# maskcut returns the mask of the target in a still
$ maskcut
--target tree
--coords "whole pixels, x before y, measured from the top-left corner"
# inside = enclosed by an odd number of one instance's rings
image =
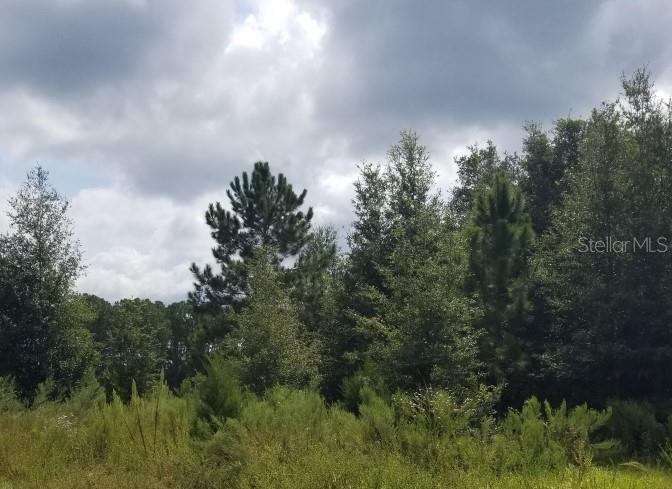
[[[385,212],[388,225],[388,229],[402,228],[407,236],[416,232],[415,219],[423,213],[429,204],[435,200],[431,194],[436,175],[429,161],[429,154],[425,146],[419,144],[419,138],[416,133],[409,131],[403,131],[397,144],[392,145],[388,153],[388,163],[386,175],[388,196],[388,204]]]
[[[101,351],[101,345],[106,339],[106,330],[107,324],[105,320],[111,313],[112,305],[107,300],[92,294],[84,293],[79,296],[81,301],[85,303],[87,308],[92,312],[92,315],[87,322],[87,327],[92,337],[97,350]]]
[[[88,371],[93,370],[98,361],[98,356],[92,336],[89,330],[89,325],[95,317],[95,312],[79,294],[70,294],[56,311],[55,330],[55,339],[49,352],[50,362],[52,369],[50,375],[56,382],[56,386],[66,394],[79,387]]]
[[[480,367],[477,356],[477,336],[471,324],[476,314],[475,302],[464,295],[462,288],[467,263],[463,238],[456,232],[439,207],[428,206],[415,217],[415,233],[400,237],[384,270],[386,293],[382,298],[377,316],[359,318],[359,326],[373,332],[374,337],[366,356],[378,368],[389,389],[414,389],[430,385],[451,389],[455,392],[470,389],[478,382]]]
[[[471,211],[473,207],[476,196],[491,184],[496,173],[501,172],[507,175],[511,181],[516,182],[521,178],[520,162],[515,155],[505,155],[502,159],[498,154],[497,149],[492,141],[488,141],[485,147],[474,145],[468,148],[469,153],[455,158],[455,163],[457,167],[458,183],[453,189],[450,204],[450,208],[458,224],[467,223]]]
[[[503,173],[497,172],[490,188],[481,192],[476,199],[468,232],[470,243],[470,273],[468,287],[475,292],[483,311],[483,316],[480,324],[482,329],[481,344],[482,359],[489,369],[489,381],[500,384],[509,380],[510,376],[523,369],[527,354],[524,344],[526,333],[525,328],[529,321],[531,312],[530,291],[530,280],[527,263],[534,235],[521,192],[515,188]]]
[[[299,306],[300,320],[310,332],[318,333],[330,327],[337,317],[335,298],[336,294],[338,269],[340,261],[337,253],[336,234],[332,228],[326,227],[319,227],[310,237],[304,248],[298,256],[294,267],[290,270],[289,293]]]
[[[429,154],[414,132],[405,131],[389,151],[385,167],[365,165],[356,186],[355,208],[357,217],[350,237],[351,249],[344,298],[350,327],[341,329],[341,334],[350,340],[339,343],[351,349],[341,355],[357,368],[364,364],[377,365],[389,388],[415,388],[429,383],[460,388],[475,379],[475,352],[472,331],[468,329],[469,300],[461,294],[461,271],[465,263],[452,247],[459,241],[454,233],[454,223],[448,215],[437,194],[433,193],[435,174],[429,160]]]
[[[146,392],[159,376],[166,363],[166,347],[168,343],[169,327],[163,304],[145,299],[124,299],[114,304],[108,317],[104,317],[106,338],[103,343],[102,355],[103,369],[103,382],[109,394],[113,390],[124,400],[130,399],[133,381],[136,385],[138,393]]]
[[[411,235],[415,232],[414,218],[424,211],[430,200],[436,197],[430,195],[435,176],[434,172],[429,162],[429,155],[425,147],[420,144],[418,135],[411,131],[402,131],[398,142],[388,150],[386,166],[365,164],[360,167],[360,177],[355,183],[355,196],[353,203],[355,210],[355,218],[348,240],[350,246],[348,279],[350,287],[354,289],[359,288],[364,300],[356,309],[360,312],[373,313],[365,310],[367,305],[366,295],[373,290],[384,292],[384,278],[382,272],[394,247],[396,239],[404,234]]]
[[[672,226],[672,206],[669,197],[672,186],[672,123],[672,111],[655,98],[648,72],[639,69],[632,77],[623,79],[624,99],[614,103],[606,103],[594,110],[587,122],[577,164],[569,175],[567,194],[552,219],[550,227],[542,238],[535,261],[535,272],[552,319],[545,362],[546,369],[556,382],[557,396],[602,403],[611,397],[670,396],[670,389],[664,373],[672,366],[672,334],[669,327],[671,316],[672,266],[667,253],[659,245],[668,245],[667,237]]]
[[[575,166],[578,159],[579,146],[583,137],[585,121],[576,119],[561,119],[554,124],[554,136],[552,140],[537,124],[529,124],[525,126],[527,134],[523,142],[523,156],[521,164],[524,175],[521,179],[521,189],[526,196],[528,202],[534,230],[538,234],[542,233],[548,226],[552,212],[558,205],[562,196],[567,189],[567,175]]]
[[[339,390],[341,379],[349,373],[350,364],[341,355],[351,349],[351,330],[340,305],[346,302],[344,286],[345,259],[337,253],[335,230],[323,226],[315,231],[298,257],[293,272],[291,295],[298,305],[300,319],[308,331],[317,337],[320,350],[320,373],[322,394],[330,401],[337,399],[340,394]]]
[[[349,258],[348,282],[351,290],[365,285],[377,289],[383,289],[383,280],[380,269],[386,256],[389,252],[389,224],[386,220],[385,210],[387,205],[388,185],[381,166],[366,163],[359,167],[360,177],[355,183],[355,197],[353,201],[355,219],[352,225],[352,230],[347,238],[350,249]],[[363,308],[366,304],[361,304],[357,309]]]
[[[229,357],[236,360],[240,368],[242,382],[258,393],[277,384],[283,384],[300,388],[312,386],[316,387],[318,382],[319,350],[312,336],[305,329],[299,320],[299,312],[297,307],[282,287],[280,277],[274,263],[276,252],[261,247],[252,257],[249,263],[249,300],[239,313],[233,313],[232,320],[234,327],[226,342],[226,352]]]
[[[199,352],[195,351],[197,338],[202,325],[191,303],[184,301],[171,304],[165,308],[164,313],[168,327],[168,337],[166,347],[165,370],[165,378],[169,387],[176,390],[184,380],[195,373],[197,357]]]
[[[227,192],[231,210],[227,210],[218,202],[210,205],[205,215],[206,223],[212,229],[211,236],[217,242],[212,254],[220,267],[220,272],[216,273],[209,264],[202,270],[194,263],[191,268],[196,279],[195,290],[188,295],[193,305],[209,307],[216,310],[233,306],[238,307],[245,296],[247,285],[246,263],[261,246],[274,250],[273,263],[279,266],[284,259],[297,254],[307,241],[313,212],[311,207],[305,214],[299,209],[303,204],[307,191],[303,190],[298,196],[283,174],[272,176],[268,162],[256,162],[251,177],[244,171],[242,178],[236,177]]]
[[[69,202],[48,184],[48,172],[38,165],[28,173],[27,180],[15,196],[9,200],[10,233],[0,236],[0,375],[13,375],[23,396],[30,396],[39,383],[67,370],[68,374],[63,374],[60,387],[67,390],[78,380],[77,375],[84,370],[90,354],[90,340],[79,320],[71,321],[73,312],[72,286],[82,270],[80,248],[73,235],[71,222],[68,217]]]

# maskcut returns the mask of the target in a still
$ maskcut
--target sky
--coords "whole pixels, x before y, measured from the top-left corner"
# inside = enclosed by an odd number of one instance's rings
[[[87,268],[76,288],[114,301],[124,297],[147,297],[168,302],[184,299],[192,286],[189,263],[211,263],[211,239],[203,217],[208,202],[226,201],[225,191],[231,179],[260,160],[269,161],[273,172],[283,172],[296,189],[308,188],[307,203],[315,209],[314,224],[335,226],[343,242],[351,221],[352,184],[362,161],[382,161],[402,129],[415,129],[430,153],[442,192],[447,193],[455,178],[454,159],[470,145],[492,139],[501,151],[519,151],[525,121],[536,121],[548,128],[558,117],[587,117],[592,107],[618,96],[620,75],[647,66],[661,95],[672,94],[672,4],[665,1],[522,1],[366,0],[0,0],[0,233],[9,229],[4,204],[37,162],[49,170],[52,184],[72,202],[71,215]]]

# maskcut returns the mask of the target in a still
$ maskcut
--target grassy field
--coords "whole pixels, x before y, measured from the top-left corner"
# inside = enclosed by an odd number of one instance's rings
[[[66,403],[42,402],[30,409],[6,406],[0,416],[0,489],[21,488],[301,488],[581,488],[666,489],[672,487],[672,473],[661,465],[619,464],[594,460],[598,452],[585,435],[599,425],[608,414],[580,408],[574,410],[552,409],[531,399],[522,410],[497,421],[477,411],[477,404],[459,405],[439,392],[420,398],[398,396],[388,401],[366,391],[356,415],[339,406],[327,407],[316,393],[275,388],[261,398],[244,394],[226,420],[199,417],[199,399],[195,396],[176,397],[159,388],[145,398],[134,397],[128,405],[118,400],[106,404],[95,391],[82,392]]]

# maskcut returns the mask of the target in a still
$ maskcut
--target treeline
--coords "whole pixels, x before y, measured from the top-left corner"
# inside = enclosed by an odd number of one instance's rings
[[[23,397],[31,400],[39,386],[53,397],[66,396],[92,371],[109,392],[130,399],[133,380],[139,392],[148,391],[163,370],[172,390],[206,368],[210,358],[223,358],[246,389],[260,393],[278,384],[318,390],[329,401],[348,402],[348,393],[365,385],[379,392],[413,391],[431,386],[465,399],[482,385],[498,386],[502,393],[499,408],[517,407],[533,394],[546,399],[605,406],[618,399],[645,400],[656,407],[672,397],[666,375],[672,366],[672,254],[638,249],[627,252],[581,252],[585,240],[653,240],[653,247],[672,232],[672,113],[669,106],[656,98],[647,71],[641,70],[622,80],[622,97],[595,108],[587,119],[559,119],[548,132],[535,123],[526,125],[522,154],[500,154],[493,143],[473,147],[456,161],[459,181],[448,195],[439,194],[428,152],[414,132],[403,132],[383,164],[363,163],[355,185],[354,222],[347,238],[349,250],[339,253],[334,229],[311,227],[312,209],[306,207],[306,190],[297,193],[282,174],[274,175],[267,163],[257,162],[252,171],[234,179],[227,194],[229,204],[211,203],[205,217],[214,241],[214,266],[192,266],[196,286],[185,302],[168,305],[134,298],[111,304],[97,297],[73,292],[73,283],[82,270],[79,249],[67,217],[68,202],[50,187],[45,170],[36,168],[10,204],[11,231],[0,238],[0,376],[10,377]]]

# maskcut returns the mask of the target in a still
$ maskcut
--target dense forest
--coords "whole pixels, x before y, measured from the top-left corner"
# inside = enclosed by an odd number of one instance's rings
[[[429,153],[416,133],[404,130],[382,163],[361,163],[354,191],[354,219],[343,251],[334,228],[313,226],[309,192],[297,189],[265,161],[232,180],[225,201],[211,204],[204,215],[213,240],[212,264],[193,264],[194,287],[181,302],[170,304],[135,298],[113,302],[73,290],[76,279],[85,272],[80,248],[68,217],[68,201],[51,186],[46,169],[35,167],[9,205],[10,230],[0,237],[0,487],[476,487],[671,487],[672,459],[672,259],[672,106],[657,98],[647,70],[622,78],[622,96],[597,107],[584,119],[557,119],[551,128],[526,123],[521,154],[501,153],[491,140],[455,160],[459,180],[448,192],[439,192]]]

